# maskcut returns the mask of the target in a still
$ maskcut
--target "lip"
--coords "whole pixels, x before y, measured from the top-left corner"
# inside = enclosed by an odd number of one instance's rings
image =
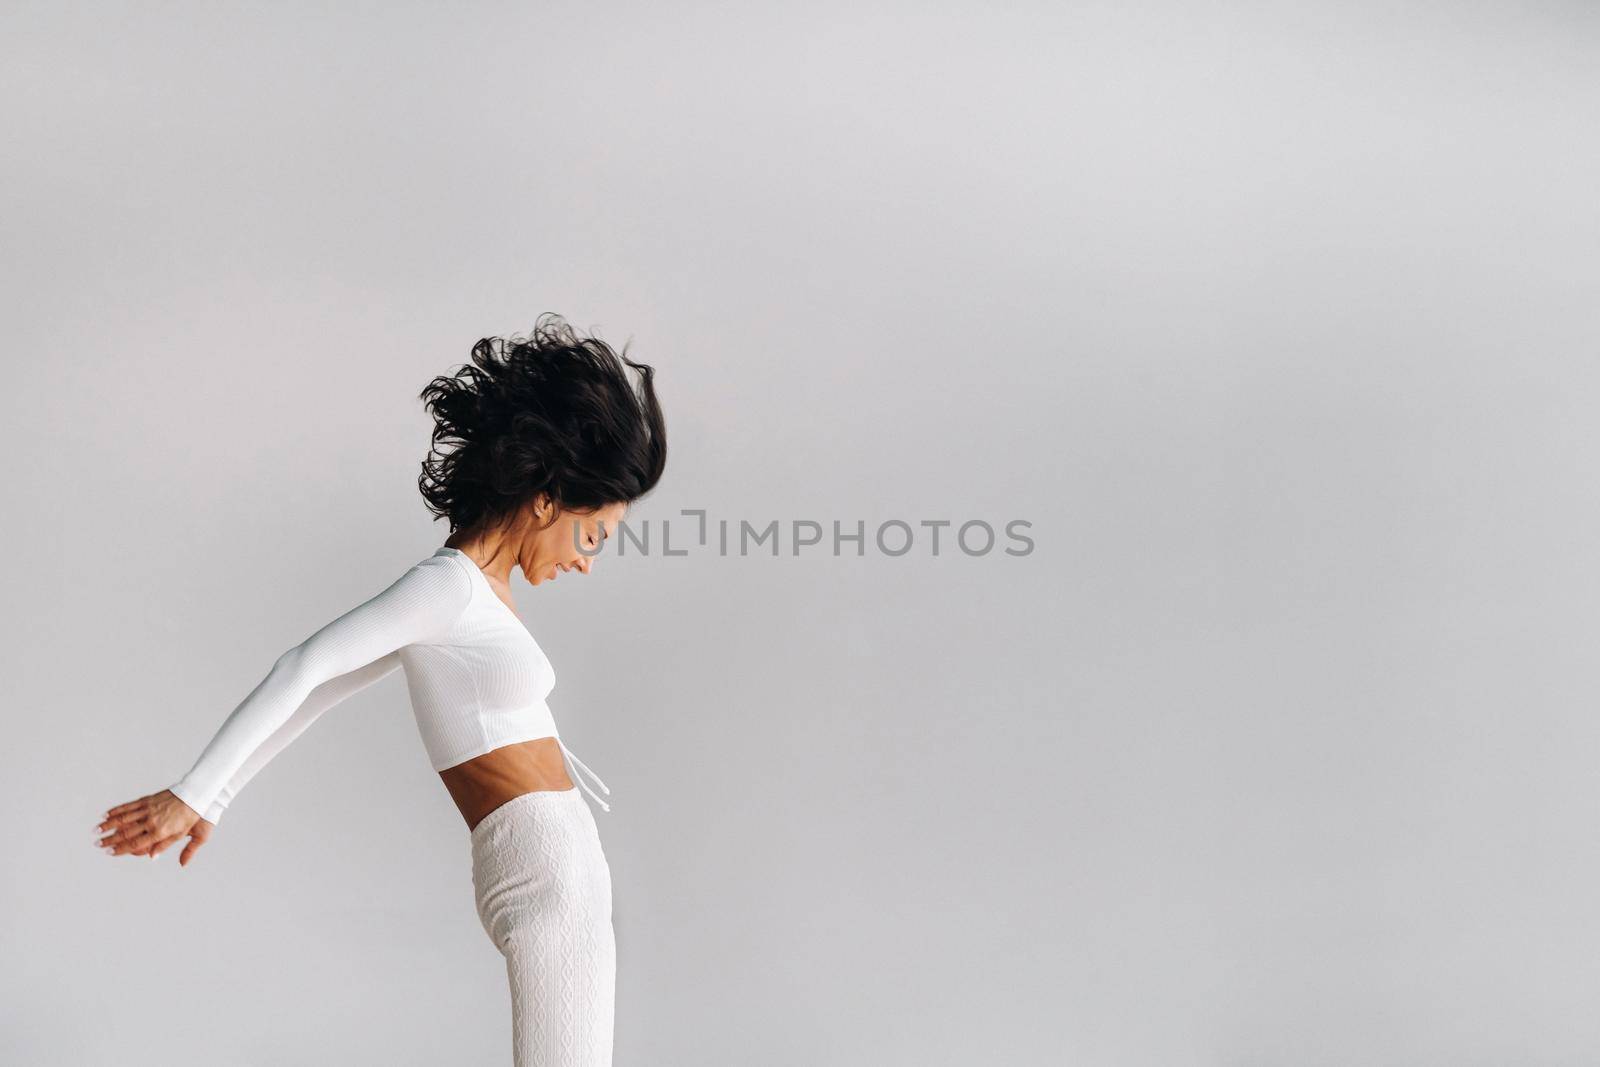
[[[562,574],[573,572],[576,568],[572,565],[571,564],[554,564],[543,576],[542,581],[554,581]]]

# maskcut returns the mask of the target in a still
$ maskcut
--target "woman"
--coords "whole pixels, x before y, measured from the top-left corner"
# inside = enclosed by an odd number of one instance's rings
[[[263,681],[233,710],[187,774],[170,788],[112,808],[97,828],[97,843],[114,855],[156,856],[187,835],[179,860],[185,866],[208,839],[227,805],[254,774],[327,709],[402,666],[423,746],[470,828],[473,888],[481,924],[506,959],[512,997],[516,1065],[610,1065],[616,973],[610,874],[593,816],[572,778],[609,811],[580,775],[591,772],[564,746],[545,700],[556,679],[551,665],[515,612],[509,577],[514,565],[533,586],[573,571],[587,575],[603,541],[631,504],[658,484],[666,457],[664,422],[649,366],[635,363],[595,338],[579,338],[558,316],[546,315],[528,339],[484,339],[455,376],[436,378],[421,394],[436,423],[419,485],[430,511],[450,521],[448,541],[375,596],[326,625],[280,656]],[[642,375],[637,393],[623,364]]]

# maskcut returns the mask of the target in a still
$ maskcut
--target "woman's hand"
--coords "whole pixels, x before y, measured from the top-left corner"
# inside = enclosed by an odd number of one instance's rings
[[[208,839],[214,827],[168,789],[110,808],[104,820],[96,826],[97,833],[111,829],[112,833],[95,842],[113,855],[146,855],[152,858],[186,835],[191,838],[179,856],[179,865],[184,866]]]

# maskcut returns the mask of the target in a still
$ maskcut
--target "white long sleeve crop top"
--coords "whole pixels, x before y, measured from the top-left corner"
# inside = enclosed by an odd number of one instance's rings
[[[230,713],[190,770],[169,790],[213,824],[249,780],[328,709],[403,666],[414,716],[432,767],[438,772],[508,744],[555,736],[566,758],[608,793],[609,789],[564,745],[546,700],[556,681],[552,665],[517,615],[497,596],[479,566],[457,548],[440,547],[375,596],[328,623],[279,657],[267,675]],[[604,810],[610,809],[577,772],[572,776]]]

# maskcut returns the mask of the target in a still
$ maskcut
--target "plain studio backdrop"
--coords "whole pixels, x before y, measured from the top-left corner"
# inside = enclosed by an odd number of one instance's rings
[[[416,394],[485,336],[524,333],[548,310],[657,367],[671,445],[666,479],[631,515],[651,546],[515,598],[559,674],[550,702],[565,737],[614,791],[597,818],[615,882],[618,1065],[1515,1065],[1600,1063],[1600,750],[1597,537],[1597,16],[1585,4],[1304,4],[8,4],[0,15],[7,483],[0,1062],[27,1066],[509,1063],[510,1009],[503,964],[474,916],[466,828],[425,758],[398,674],[330,713],[249,784],[194,864],[103,856],[90,842],[105,808],[171,785],[284,649],[379,590],[446,539],[415,489],[431,424]],[[718,547],[718,522],[780,534],[746,553]]]

